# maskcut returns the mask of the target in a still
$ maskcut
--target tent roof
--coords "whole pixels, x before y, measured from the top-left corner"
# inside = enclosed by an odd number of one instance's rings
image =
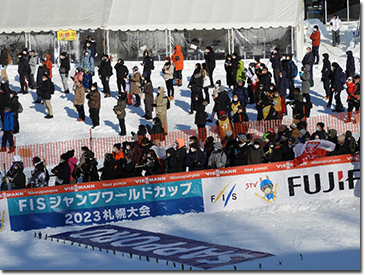
[[[227,1],[221,0],[141,0],[135,1],[127,0],[46,0],[1,0],[0,32],[35,32],[52,30],[56,31],[60,29],[66,30],[91,29],[103,28],[113,30],[128,30],[203,29],[279,27],[296,26],[303,18],[303,0],[231,0]]]

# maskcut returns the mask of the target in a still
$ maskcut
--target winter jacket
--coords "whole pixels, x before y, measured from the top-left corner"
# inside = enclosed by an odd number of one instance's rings
[[[338,66],[338,67],[335,68],[332,75],[331,84],[331,88],[334,88],[334,91],[338,92],[343,90],[343,85],[340,80],[342,72],[342,68]]]
[[[328,153],[327,155],[330,156],[340,155],[349,154],[351,153],[350,148],[350,144],[349,140],[346,140],[344,144],[339,146],[338,149],[337,149],[333,151]]]
[[[306,64],[308,65],[305,65],[305,71],[301,75],[300,77],[302,81],[302,87],[301,85],[302,90],[302,94],[309,94],[310,92],[310,81],[311,77],[310,72],[310,65]]]
[[[12,112],[4,112],[4,119],[3,130],[6,131],[14,131],[14,113]]]
[[[146,127],[148,131],[149,134],[152,135],[160,134],[164,133],[164,129],[162,125],[162,122],[159,120],[157,123],[152,126],[152,129],[147,123]]]
[[[74,101],[74,105],[83,105],[85,100],[85,98],[86,88],[81,84],[80,86],[76,86],[75,91]]]
[[[144,98],[145,110],[147,112],[153,112],[153,105],[152,107],[153,101],[153,87],[151,82],[145,84],[144,88],[145,100]]]
[[[203,86],[203,77],[201,73],[197,74],[194,74],[192,75],[190,80],[189,85],[191,87],[191,91],[197,93],[201,93]]]
[[[184,70],[183,69],[183,63],[184,59],[183,55],[181,51],[181,47],[180,45],[176,45],[174,48],[174,52],[171,58],[173,62],[172,64],[174,65],[176,71]]]
[[[64,74],[68,75],[70,68],[70,64],[69,57],[66,56],[66,57],[62,59],[62,58],[60,59],[61,61],[59,69],[60,74]]]
[[[262,74],[262,76],[259,82],[259,84],[263,84],[264,86],[264,91],[268,91],[271,83],[272,74],[269,72],[265,73],[267,74]]]
[[[271,64],[272,62],[272,68],[274,69],[278,69],[278,68],[280,69],[281,64],[280,60],[281,62],[281,55],[278,51],[277,53],[272,53],[270,59]]]
[[[126,115],[125,109],[126,107],[126,103],[125,99],[121,100],[123,99],[119,98],[117,103],[118,104],[114,106],[113,110],[115,114],[116,114],[118,119],[124,119]]]
[[[211,48],[210,52],[205,52],[204,54],[204,58],[207,65],[209,69],[209,71],[215,70],[213,69],[216,67],[215,54],[213,50]]]
[[[123,79],[127,77],[129,73],[128,69],[124,64],[124,62],[120,62],[122,63],[116,63],[114,67],[116,71],[117,77],[117,79]]]
[[[238,80],[242,80],[245,84],[246,78],[246,74],[245,72],[246,70],[244,66],[244,62],[245,61],[241,60],[237,63],[239,64],[240,64],[240,65],[237,70],[236,78],[236,82],[238,82]]]
[[[218,112],[222,110],[226,112],[227,114],[230,110],[230,107],[231,101],[228,95],[227,91],[223,91],[218,94],[218,95],[219,96],[214,99],[215,104],[214,107],[214,111],[218,113]]]
[[[130,89],[131,93],[135,95],[139,95],[141,92],[140,85],[142,77],[139,71],[134,71],[136,72],[133,72],[130,78],[130,87],[131,85]]]
[[[295,64],[293,60],[289,60],[287,63],[287,72],[286,77],[290,80],[295,78]]]
[[[242,146],[239,145],[241,144],[236,144],[234,147],[234,156],[232,160],[231,159],[231,164],[234,166],[238,166],[247,165],[248,163],[248,155],[251,147],[252,146],[247,143],[246,143]]]
[[[290,147],[289,146],[288,141],[285,141],[281,148],[282,154],[282,161],[287,161],[294,160],[294,152],[293,150],[294,146]]]
[[[166,154],[170,154],[170,155],[166,157],[164,165],[165,165],[165,170],[164,168],[165,173],[172,173],[179,172],[178,169],[177,165],[178,161],[177,157],[177,153],[175,149],[171,147],[172,148],[167,149]]]
[[[341,29],[342,27],[342,22],[339,18],[338,15],[336,19],[334,18],[333,17],[330,21],[331,30],[333,31],[337,31]]]
[[[199,149],[198,148],[196,152],[193,152],[191,151],[186,155],[185,164],[189,169],[189,171],[194,171],[203,170],[205,167],[206,159],[205,155],[203,151]]]
[[[151,58],[151,54],[150,50],[146,49],[144,52],[143,57],[144,55],[142,63],[145,65],[143,65],[144,71],[151,73],[151,70],[154,70],[154,61],[152,57]],[[147,57],[145,54],[147,51]]]
[[[77,158],[73,157],[69,159],[68,162],[70,169],[70,180],[76,179],[74,178],[73,178],[72,174],[76,167],[77,163]]]
[[[5,107],[8,106],[9,98],[10,98],[8,93],[2,90],[0,90],[0,112],[3,112]]]
[[[13,162],[12,166],[11,167],[7,173],[7,175],[10,179],[12,189],[21,189],[25,188],[26,184],[26,178],[24,173],[23,172],[24,166],[22,162]]]
[[[247,113],[243,112],[242,113],[236,112],[233,117],[232,119],[233,123],[239,123],[249,121],[249,119]]]
[[[346,73],[353,72],[355,72],[355,64],[353,54],[351,50],[350,50],[346,52],[347,56],[346,65]]]
[[[113,75],[113,73],[110,60],[108,58],[106,61],[102,60],[101,63],[98,73],[99,73],[99,76],[104,78],[109,77]]]
[[[48,54],[44,54],[43,57],[44,60],[45,58],[45,62],[44,66],[48,69],[49,73],[49,78],[52,78],[52,69],[53,65],[50,59],[52,57]]]
[[[312,32],[311,36],[310,34],[310,38],[312,41],[312,46],[319,46],[320,44],[320,32],[319,30],[315,32]]]
[[[308,64],[308,65],[313,66],[314,61],[315,59],[314,55],[312,51],[308,52],[304,55],[304,56],[302,60],[302,65],[304,66]]]
[[[247,91],[244,87],[243,85],[241,86],[236,86],[233,91],[233,94],[237,94],[239,100],[242,106],[246,106],[248,102],[248,95]]]
[[[85,53],[81,61],[81,68],[85,73],[85,70],[89,70],[90,71],[94,74],[94,59],[91,55],[91,51],[89,50],[85,51],[89,53],[87,56]]]
[[[100,97],[100,93],[96,88],[93,92],[93,90],[90,90],[86,97],[89,101],[88,100],[88,105],[90,109],[99,109],[101,105]]]
[[[15,95],[11,98],[9,98],[8,105],[11,109],[11,113],[12,112],[15,114],[21,113],[23,110],[23,108],[20,102],[19,101],[19,97],[16,95]]]
[[[163,71],[165,81],[171,79],[173,79],[174,75],[174,67],[170,62],[166,62],[163,67],[162,69],[162,73]]]
[[[329,60],[329,55],[326,53],[322,55],[324,56],[323,60],[323,66],[321,71],[322,75],[322,78],[329,78],[331,74],[331,62]]]
[[[147,170],[146,171],[145,175],[154,175],[158,174],[160,169],[160,165],[158,160],[152,157],[146,157],[142,162],[143,166],[143,170]]]
[[[202,101],[198,101],[196,105],[196,110],[195,119],[194,123],[198,126],[205,126],[206,124],[207,115],[205,111],[205,106]]]
[[[325,131],[323,130],[321,131],[317,131],[312,134],[311,138],[312,140],[315,139],[315,138],[318,134],[319,139],[323,139],[325,140],[327,139],[327,135]]]
[[[166,115],[167,109],[168,99],[164,92],[163,88],[162,87],[159,89],[162,89],[159,94],[158,94],[154,100],[154,104],[156,104],[156,115],[158,114],[162,115]]]
[[[176,172],[184,172],[186,171],[185,158],[186,160],[187,150],[186,146],[182,145],[179,144],[179,147],[176,152],[177,160],[177,168]]]
[[[58,179],[55,181],[61,182],[62,180],[62,184],[69,184],[70,182],[70,178],[71,172],[70,167],[67,161],[66,161],[59,164],[55,167],[52,169],[52,173],[54,173],[57,177]]]
[[[247,164],[259,164],[263,162],[264,150],[260,147],[257,149],[254,148],[254,146],[251,146],[249,150],[248,155]]]
[[[27,75],[31,73],[31,71],[28,61],[23,57],[21,57],[18,64],[18,71],[19,75]]]
[[[132,160],[123,159],[122,161],[124,169],[123,168],[122,178],[128,178],[135,177],[135,167],[136,163]]]
[[[0,65],[7,66],[8,64],[7,60],[8,56],[8,52],[5,48],[1,50],[0,59]]]
[[[30,55],[29,64],[31,70],[31,74],[34,74],[32,75],[36,74],[37,58],[38,57],[34,54],[35,55],[31,56]]]
[[[225,152],[221,149],[217,150],[216,150],[211,153],[208,160],[208,168],[222,168],[226,166],[227,162],[227,156]]]
[[[51,79],[48,78],[47,80],[42,82],[42,85],[40,89],[41,93],[41,95],[42,99],[46,100],[50,100],[51,98],[52,91],[53,87],[53,82],[52,84]]]
[[[47,76],[49,75],[49,71],[46,67],[45,65],[42,66],[38,66],[36,81],[37,79],[37,88],[41,88],[42,84],[43,84],[43,80],[42,79],[43,75],[47,75]]]
[[[287,89],[289,89],[289,81],[287,77],[287,72],[283,70],[282,73],[282,77],[280,79],[280,84],[279,91],[280,95],[286,96]]]

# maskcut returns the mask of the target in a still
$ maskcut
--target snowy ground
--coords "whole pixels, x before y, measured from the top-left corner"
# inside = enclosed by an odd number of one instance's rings
[[[163,233],[204,241],[270,253],[277,256],[268,258],[236,264],[238,270],[260,270],[259,264],[262,270],[360,270],[360,199],[354,196],[345,198],[302,203],[295,205],[272,205],[242,211],[222,212],[211,214],[189,214],[149,218],[137,221],[127,221],[116,223],[116,225]],[[13,233],[0,233],[0,269],[5,270],[171,270],[181,270],[181,266],[173,267],[172,263],[150,261],[140,260],[135,256],[131,259],[121,255],[95,251],[74,245],[59,243],[34,238],[34,231]],[[73,108],[73,94],[64,95],[60,93],[61,85],[58,68],[54,67],[53,71],[54,79],[57,89],[52,99],[55,119],[44,120],[45,110],[44,105],[34,104],[35,92],[25,95],[19,95],[24,111],[20,116],[20,133],[16,135],[18,145],[88,138],[91,122],[88,116],[85,123],[76,123],[77,115]],[[183,86],[175,89],[175,98],[168,113],[169,131],[195,128],[193,116],[189,116],[190,92],[186,87],[196,61],[185,61]],[[345,31],[341,33],[341,46],[336,48],[331,47],[331,36],[318,21],[312,20],[305,22],[310,31],[314,24],[319,24],[322,34],[322,43],[320,47],[320,55],[325,52],[330,53],[330,61],[337,61],[344,69],[346,61],[346,50],[352,49],[355,57],[356,72],[360,73],[360,46],[349,48],[353,30],[356,25],[344,26]],[[116,136],[119,131],[118,121],[112,110],[117,100],[115,75],[111,80],[112,98],[102,98],[101,116],[101,126],[92,131],[94,137]],[[314,86],[311,92],[313,104],[312,115],[331,114],[331,110],[324,107],[326,103],[322,98],[325,94],[320,81],[322,64],[322,57],[320,63],[314,67]],[[141,117],[144,113],[143,109],[128,106],[126,122],[128,132],[135,131],[140,123],[149,123]],[[156,62],[152,77],[153,87],[166,86],[159,72],[164,62]],[[16,66],[9,66],[8,73],[13,90],[20,91]],[[73,230],[79,230],[83,227],[46,228],[41,232],[48,235]],[[214,76],[214,80],[221,79],[225,84],[225,73],[222,61],[218,61]],[[256,120],[256,112],[253,105],[249,105],[248,113],[251,120]],[[129,69],[140,62],[126,62]],[[218,269],[233,270],[233,266],[226,266]],[[346,96],[344,91],[341,99],[346,103]],[[209,114],[213,106],[212,102],[207,109]],[[295,85],[300,85],[298,77]],[[251,61],[245,60],[246,65]]]

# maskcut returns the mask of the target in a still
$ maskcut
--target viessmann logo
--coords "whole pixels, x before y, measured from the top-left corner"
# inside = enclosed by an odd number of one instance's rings
[[[226,207],[226,206],[230,200],[230,199],[235,200],[237,199],[237,194],[233,192],[236,186],[236,184],[233,185],[233,187],[231,187],[232,181],[226,185],[225,186],[219,193],[217,196],[217,198],[215,195],[211,195],[211,202],[214,204],[218,202],[219,201],[223,201],[224,203],[224,207]],[[225,191],[229,189],[230,186],[231,188],[226,196],[226,194]]]

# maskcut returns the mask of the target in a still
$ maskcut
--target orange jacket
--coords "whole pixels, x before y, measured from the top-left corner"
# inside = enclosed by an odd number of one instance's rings
[[[112,153],[113,157],[115,160],[116,161],[120,159],[124,158],[124,154],[122,149],[118,151]],[[117,168],[117,163],[114,167],[116,177],[117,176],[118,177],[122,175],[122,171],[119,171]]]
[[[320,31],[316,31],[318,32],[312,32],[311,36],[310,34],[310,38],[312,41],[312,46],[319,46],[320,44]]]
[[[49,71],[49,78],[52,78],[52,67],[53,65],[50,59],[52,57],[48,54],[44,54],[43,57],[45,57],[46,55],[47,59],[45,62],[46,67]]]
[[[174,65],[176,71],[184,70],[183,69],[183,63],[184,59],[183,55],[181,51],[181,47],[180,45],[176,45],[174,48],[174,52],[171,58],[173,62],[172,64]]]

